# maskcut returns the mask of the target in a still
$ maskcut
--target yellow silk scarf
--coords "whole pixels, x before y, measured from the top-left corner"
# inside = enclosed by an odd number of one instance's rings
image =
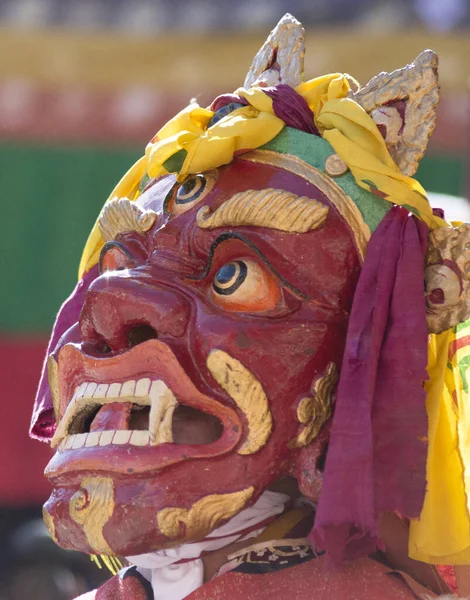
[[[423,508],[419,520],[413,520],[410,527],[409,552],[411,557],[421,561],[436,564],[470,564],[470,505],[470,474],[468,470],[470,463],[470,407],[468,401],[467,367],[470,363],[470,321],[457,327],[457,331],[449,330],[437,335],[430,336],[428,368],[429,379],[426,383],[428,420],[427,491]]]

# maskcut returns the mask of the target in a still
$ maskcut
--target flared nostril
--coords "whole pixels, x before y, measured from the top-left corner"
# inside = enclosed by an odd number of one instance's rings
[[[155,329],[149,325],[145,324],[134,326],[127,332],[127,345],[129,349],[151,339],[157,339],[158,335]]]

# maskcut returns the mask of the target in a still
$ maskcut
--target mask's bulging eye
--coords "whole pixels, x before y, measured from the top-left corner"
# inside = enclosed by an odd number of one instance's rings
[[[228,263],[219,270],[214,278],[213,284],[213,288],[215,292],[221,295],[232,295],[240,286],[245,281],[248,271],[246,263],[240,260],[238,261]]]
[[[175,197],[175,204],[178,205],[186,204],[193,201],[198,199],[203,192],[206,186],[206,178],[202,175],[197,175],[192,177],[186,181],[177,189]]]
[[[213,278],[211,293],[213,301],[227,310],[243,312],[263,312],[275,309],[279,306],[282,300],[282,294],[280,286],[276,278],[256,262],[250,259],[241,259],[224,264],[218,271]]]
[[[166,211],[173,215],[178,215],[183,213],[195,206],[205,198],[212,188],[217,179],[216,172],[209,172],[204,174],[192,175],[181,184],[176,184],[171,190],[166,203]]]

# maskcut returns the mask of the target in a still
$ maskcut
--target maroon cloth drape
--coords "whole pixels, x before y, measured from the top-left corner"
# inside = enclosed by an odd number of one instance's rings
[[[428,337],[424,293],[424,256],[427,245],[427,226],[402,208],[393,207],[375,231],[369,243],[365,261],[355,294],[348,330],[325,469],[323,486],[312,536],[319,547],[326,550],[334,562],[374,551],[379,543],[377,525],[378,512],[395,510],[408,517],[418,517],[421,511],[425,490],[427,419],[423,383],[426,378]]]

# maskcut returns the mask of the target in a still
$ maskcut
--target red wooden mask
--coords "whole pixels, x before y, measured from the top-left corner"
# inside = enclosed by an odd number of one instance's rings
[[[179,185],[171,174],[150,185],[135,205],[125,200],[113,202],[101,214],[100,227],[107,240],[100,257],[100,274],[88,289],[78,323],[61,339],[50,360],[51,387],[57,386],[55,404],[59,424],[53,441],[57,452],[45,472],[55,488],[45,508],[59,544],[92,553],[132,555],[200,538],[255,500],[272,483],[287,473],[296,476],[305,495],[315,497],[320,487],[316,465],[328,435],[317,435],[331,414],[333,393],[341,359],[350,304],[361,265],[352,232],[326,196],[306,178],[273,165],[259,152],[210,173],[194,176]]]

